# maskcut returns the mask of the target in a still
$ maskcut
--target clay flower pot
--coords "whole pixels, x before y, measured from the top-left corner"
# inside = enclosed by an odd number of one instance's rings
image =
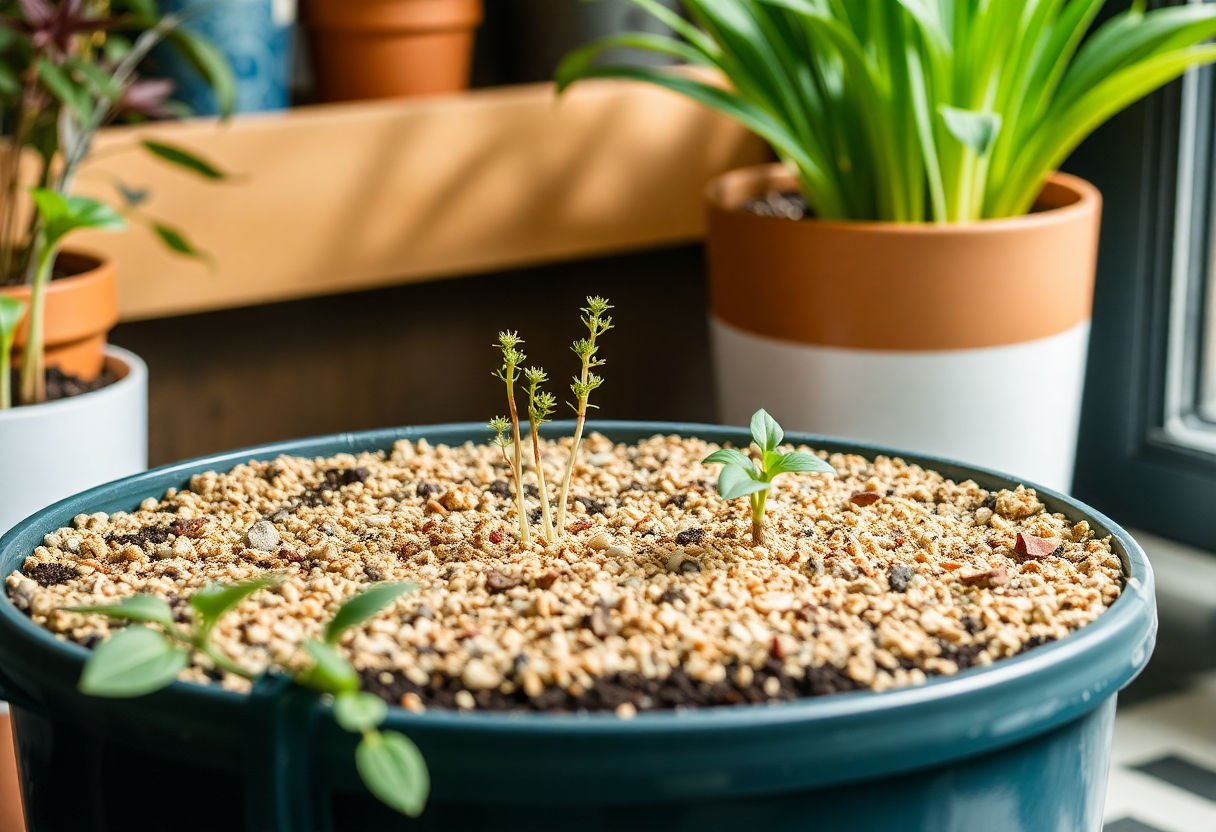
[[[1023,217],[950,225],[800,220],[760,215],[740,206],[773,191],[795,191],[796,181],[780,164],[736,170],[716,179],[707,190],[712,331],[722,419],[739,423],[758,405],[781,413],[792,428],[898,446],[1000,469],[1065,491],[1071,484],[1087,349],[1101,200],[1095,187],[1075,177],[1056,173],[1045,186],[1035,212]]]
[[[46,366],[57,366],[64,372],[87,381],[95,379],[101,372],[104,364],[107,333],[118,321],[117,273],[113,262],[99,256],[78,252],[66,251],[57,256],[56,272],[69,275],[52,280],[46,294],[45,322]],[[28,327],[28,318],[18,330],[13,350],[14,364],[19,365]],[[0,294],[30,302],[30,286],[0,287]]]
[[[482,21],[482,0],[309,0],[304,10],[320,98],[326,101],[371,99],[456,92],[468,86],[475,29]]]

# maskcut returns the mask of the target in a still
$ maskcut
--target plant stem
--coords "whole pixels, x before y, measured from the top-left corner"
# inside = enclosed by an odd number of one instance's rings
[[[219,669],[251,681],[256,679],[259,675],[247,670],[225,656],[209,644],[193,645],[199,650]]]
[[[7,338],[0,334],[0,410],[12,408],[11,379],[12,374],[11,367],[11,344]]]
[[[763,523],[767,491],[760,491],[751,495],[752,523],[752,543],[756,546],[763,545],[765,541],[763,527]]]
[[[515,478],[517,512],[520,526],[520,538],[521,544],[526,545],[530,542],[529,522],[525,507],[522,467],[521,437],[518,414],[514,392],[514,367],[508,371],[506,381],[509,416],[512,423],[513,437],[513,474]]]
[[[538,483],[538,491],[542,512],[544,533],[547,541],[551,543],[556,540],[547,493],[546,483],[541,459],[540,440],[536,420],[531,420],[530,429],[534,454],[534,461]]]
[[[41,403],[45,400],[45,368],[44,345],[45,297],[57,251],[57,246],[47,244],[45,237],[40,234],[36,244],[37,254],[36,267],[32,286],[27,337],[23,348],[21,374],[21,402],[26,405]]]
[[[578,455],[585,423],[587,398],[582,396],[579,401],[579,408],[576,418],[576,423],[571,450],[568,458],[559,492],[557,520],[557,528],[560,530],[565,528],[565,522],[570,484],[571,484],[573,471]],[[587,369],[586,360],[584,366],[582,380],[586,382]]]

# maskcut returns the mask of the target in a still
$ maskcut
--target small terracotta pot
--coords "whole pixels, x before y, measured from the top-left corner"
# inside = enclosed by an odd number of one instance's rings
[[[22,812],[22,801],[13,742],[11,720],[6,705],[0,714],[0,832],[22,832],[25,828]]]
[[[482,0],[309,0],[305,7],[305,21],[310,33],[310,46],[321,100],[337,101],[448,93],[468,88],[475,30],[482,20]]]
[[[1100,211],[1100,194],[1085,181],[1058,173],[1047,182],[1035,211],[1026,216],[953,225],[801,220],[762,216],[739,206],[772,191],[796,191],[796,180],[782,166],[772,165],[734,171],[715,180],[707,191],[712,319],[723,418],[736,423],[762,405],[791,427],[956,457],[1066,489],[1070,484],[1088,335]]]
[[[52,280],[47,290],[45,312],[45,350],[47,366],[57,366],[64,372],[88,381],[96,378],[103,368],[107,333],[118,321],[117,273],[113,262],[101,256],[66,250],[58,255],[56,271],[65,271],[71,275]],[[28,315],[16,334],[13,352],[14,363],[19,363],[28,330]],[[0,293],[29,302],[31,293],[29,285],[0,287]]]

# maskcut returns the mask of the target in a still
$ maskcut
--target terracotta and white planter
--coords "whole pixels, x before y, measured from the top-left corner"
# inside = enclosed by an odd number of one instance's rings
[[[749,199],[796,188],[795,179],[779,164],[733,171],[715,180],[707,190],[712,337],[722,421],[738,424],[761,405],[791,428],[954,457],[1065,491],[1071,484],[1087,350],[1101,201],[1095,187],[1075,177],[1057,173],[1047,182],[1035,211],[1023,217],[950,225],[807,221],[762,216],[739,207]]]

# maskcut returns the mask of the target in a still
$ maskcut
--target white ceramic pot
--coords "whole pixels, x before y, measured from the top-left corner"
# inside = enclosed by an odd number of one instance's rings
[[[106,354],[107,366],[124,376],[118,382],[92,393],[43,404],[0,411],[0,530],[5,530],[35,511],[87,488],[143,470],[147,467],[147,368],[142,359],[127,351],[110,346]]]
[[[742,424],[757,407],[767,408],[788,429],[824,434],[962,460],[1065,492],[1071,485],[1086,360],[1100,209],[1099,193],[1085,181],[1058,173],[1046,183],[1035,211],[1025,216],[952,225],[798,220],[756,214],[745,203],[770,192],[794,190],[796,182],[780,165],[737,170],[719,177],[709,188],[710,323],[722,420]]]

